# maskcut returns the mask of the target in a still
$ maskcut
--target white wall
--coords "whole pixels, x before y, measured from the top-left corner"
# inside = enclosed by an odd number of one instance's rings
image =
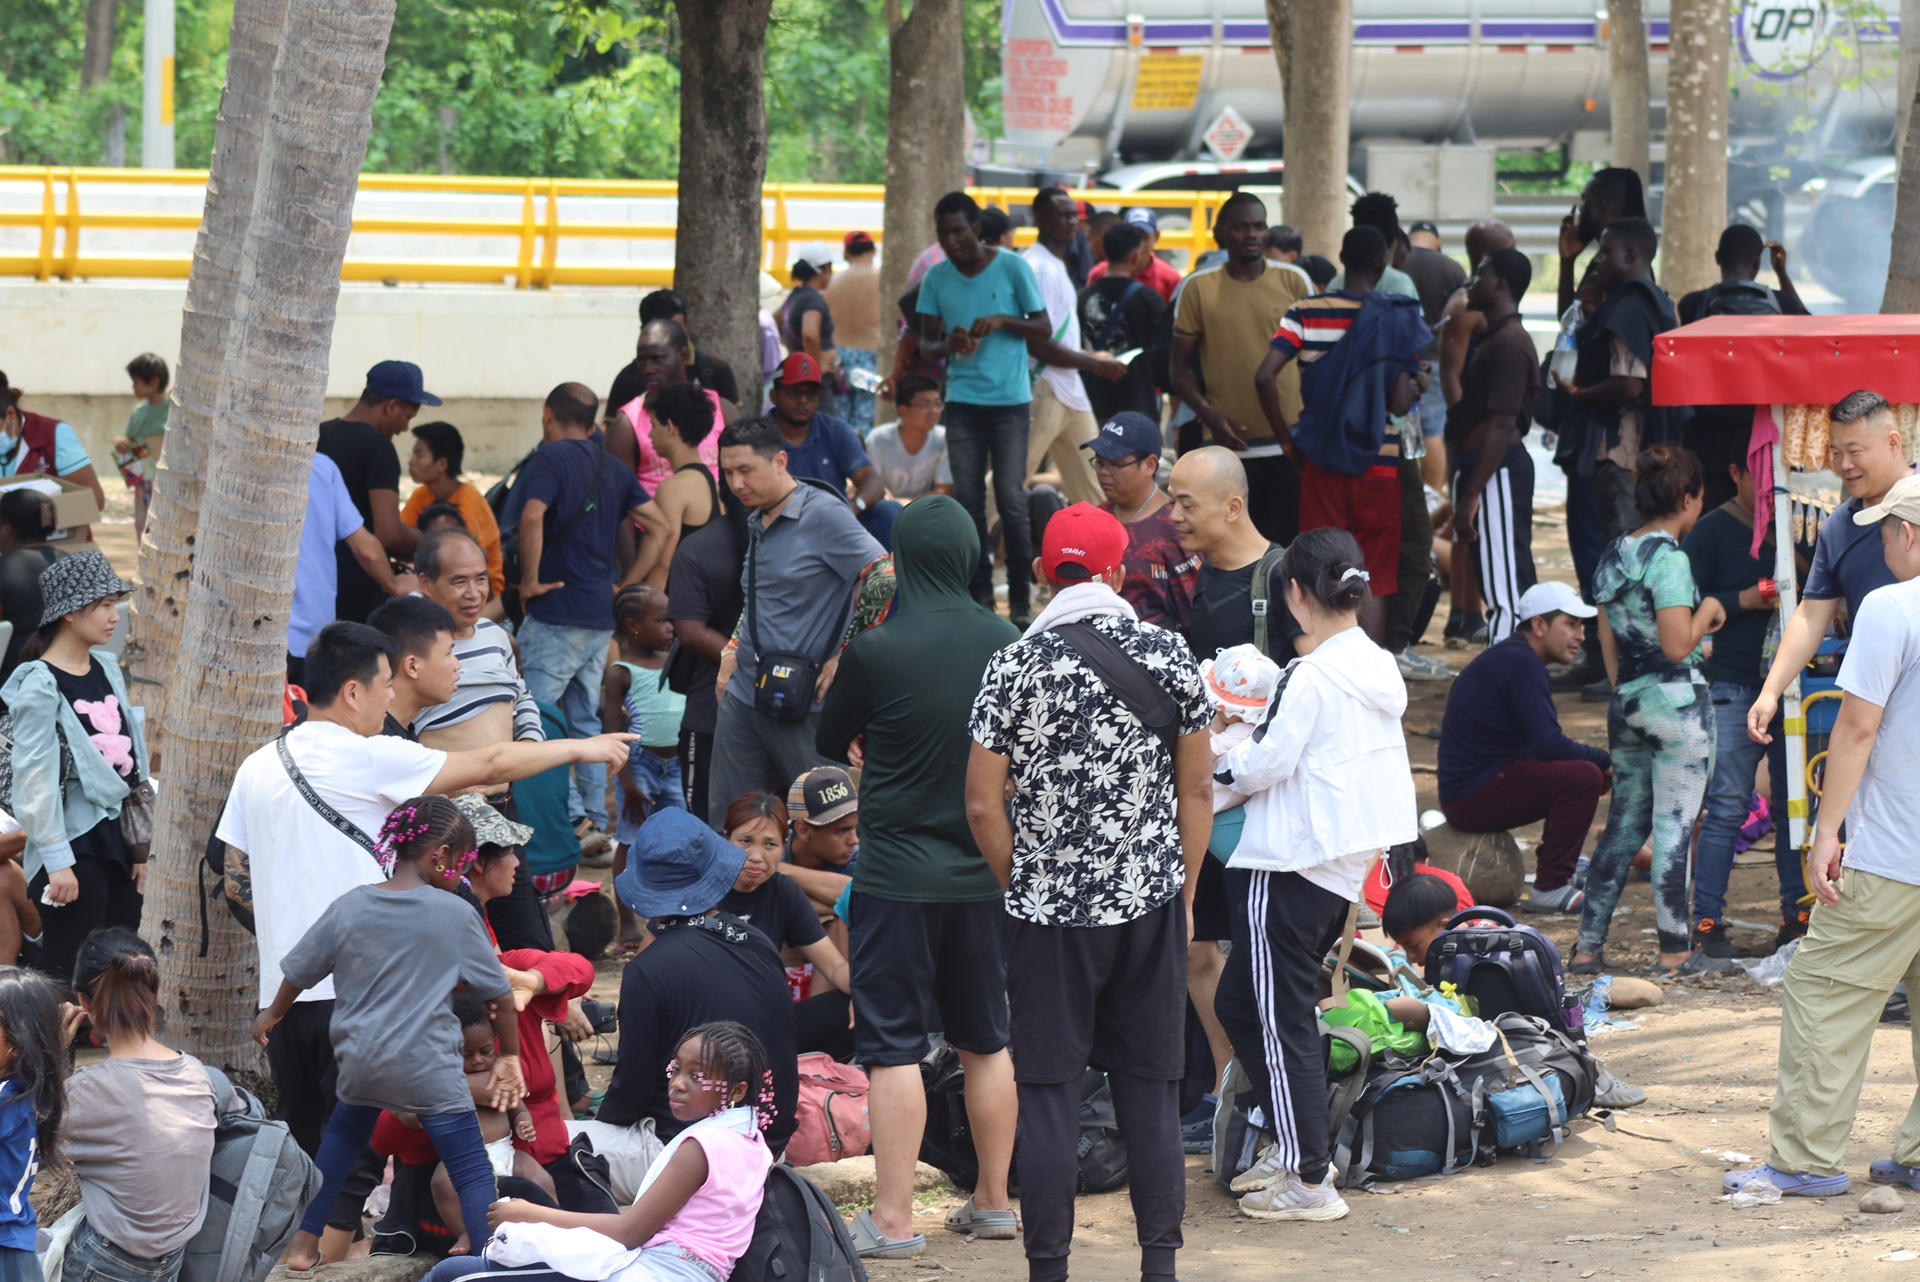
[[[470,470],[497,472],[538,441],[540,403],[555,384],[577,379],[604,396],[616,372],[631,358],[637,332],[638,289],[515,290],[499,287],[347,285],[342,286],[327,379],[328,413],[338,413],[359,394],[365,370],[382,359],[405,359],[421,365],[427,389],[448,403],[421,413],[456,423],[466,436]],[[151,350],[176,365],[185,283],[119,281],[92,283],[0,282],[0,365],[13,385],[26,389],[26,407],[73,422],[103,475],[112,472],[108,442],[122,429],[132,401],[124,366],[134,355]]]

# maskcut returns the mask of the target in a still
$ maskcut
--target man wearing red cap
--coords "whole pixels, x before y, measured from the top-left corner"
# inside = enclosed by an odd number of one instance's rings
[[[1050,520],[1034,570],[1056,586],[1053,599],[1022,638],[989,659],[971,715],[965,809],[976,843],[1006,890],[1008,995],[1020,1114],[1019,1162],[1030,1282],[1064,1282],[1072,1234],[1082,1077],[1089,1064],[1106,1072],[1126,1148],[1143,1278],[1171,1279],[1180,1244],[1185,1185],[1179,1108],[1191,896],[1211,829],[1210,755],[1205,734],[1211,717],[1198,668],[1178,634],[1141,623],[1117,590],[1123,576],[1127,530],[1114,516],[1084,503],[1067,507]]]
[[[822,372],[812,356],[798,351],[785,358],[776,375],[771,393],[775,421],[783,438],[789,474],[797,478],[814,478],[848,495],[862,525],[883,545],[890,549],[892,524],[902,505],[885,497],[884,483],[852,427],[843,420],[821,410]]]
[[[824,294],[836,328],[836,344],[847,389],[839,401],[847,421],[863,440],[874,424],[874,388],[879,385],[878,356],[880,326],[879,285],[875,241],[866,231],[848,231],[843,242],[844,266],[833,274]]]

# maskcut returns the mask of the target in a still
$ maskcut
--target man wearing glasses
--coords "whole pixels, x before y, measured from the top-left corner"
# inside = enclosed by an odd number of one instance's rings
[[[1121,411],[1106,422],[1095,439],[1080,447],[1091,451],[1094,472],[1107,501],[1100,506],[1126,525],[1128,541],[1123,561],[1124,579],[1119,592],[1134,608],[1140,620],[1185,635],[1192,616],[1195,580],[1202,561],[1200,553],[1183,550],[1171,518],[1170,497],[1156,483],[1162,445],[1160,430],[1150,418],[1133,411]]]
[[[904,504],[931,493],[952,495],[954,488],[944,426],[939,425],[944,406],[938,381],[928,376],[910,373],[901,379],[895,394],[899,421],[875,427],[866,440],[866,451],[878,470],[887,494]]]

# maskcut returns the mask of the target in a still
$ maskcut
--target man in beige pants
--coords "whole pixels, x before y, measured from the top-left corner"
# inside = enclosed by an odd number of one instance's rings
[[[1098,505],[1106,500],[1081,445],[1096,438],[1100,430],[1081,380],[1082,372],[1112,381],[1125,377],[1129,367],[1109,354],[1081,351],[1076,290],[1061,255],[1071,245],[1078,218],[1074,203],[1061,188],[1051,187],[1039,191],[1031,204],[1039,240],[1021,254],[1031,266],[1047,310],[1051,339],[1045,343],[1028,342],[1029,353],[1036,362],[1027,457],[1027,481],[1040,469],[1050,449],[1066,502]]]
[[[1920,826],[1914,823],[1911,798],[1920,770],[1920,476],[1899,480],[1879,503],[1833,516],[1879,527],[1885,558],[1897,581],[1870,593],[1863,599],[1838,680],[1845,697],[1831,739],[1807,873],[1817,900],[1806,937],[1787,969],[1776,1095],[1770,1114],[1771,1150],[1766,1164],[1725,1174],[1724,1187],[1734,1191],[1764,1179],[1792,1196],[1829,1197],[1848,1192],[1851,1177],[1841,1168],[1876,1025],[1887,998],[1901,981],[1920,992]],[[1920,1190],[1920,1092],[1916,1094],[1889,1158],[1871,1163],[1871,1181]],[[1920,1065],[1920,1027],[1915,1027],[1914,1058]],[[1840,828],[1848,827],[1843,869]]]

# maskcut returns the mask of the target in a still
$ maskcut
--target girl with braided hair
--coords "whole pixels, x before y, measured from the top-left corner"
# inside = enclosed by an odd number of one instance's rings
[[[614,1215],[565,1212],[522,1200],[503,1200],[489,1209],[489,1222],[500,1231],[489,1259],[451,1257],[436,1267],[427,1282],[449,1282],[473,1274],[509,1275],[527,1282],[558,1282],[585,1277],[620,1278],[621,1282],[725,1282],[750,1243],[771,1158],[762,1135],[773,1116],[774,1087],[762,1045],[745,1025],[728,1021],[695,1026],[682,1037],[667,1070],[670,1110],[685,1126],[651,1164],[634,1205]],[[567,1231],[590,1229],[596,1240]]]
[[[338,1071],[337,1100],[316,1158],[324,1180],[284,1258],[289,1270],[306,1270],[318,1263],[319,1236],[350,1167],[368,1141],[381,1109],[416,1114],[458,1190],[467,1239],[477,1248],[488,1240],[487,1207],[497,1192],[463,1067],[462,1034],[447,998],[459,986],[491,1005],[490,1018],[501,1049],[490,1075],[494,1108],[511,1110],[524,1095],[517,1021],[509,981],[476,914],[454,893],[477,858],[475,829],[453,801],[438,795],[413,798],[394,810],[381,829],[379,842],[389,879],[351,890],[334,901],[281,962],[283,980],[273,1003],[257,1017],[252,1032],[261,1046],[303,990],[332,975],[336,994],[330,1029]]]

